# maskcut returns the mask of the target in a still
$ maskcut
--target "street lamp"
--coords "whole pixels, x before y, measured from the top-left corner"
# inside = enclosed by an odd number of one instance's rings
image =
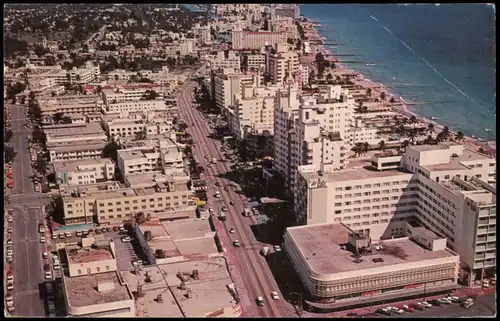
[[[297,295],[298,301],[298,305],[294,304],[294,306],[296,309],[299,316],[299,317],[301,316],[302,308],[302,293],[300,292],[291,292],[290,295]]]

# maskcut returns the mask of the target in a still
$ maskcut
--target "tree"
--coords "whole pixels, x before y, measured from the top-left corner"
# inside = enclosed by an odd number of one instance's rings
[[[146,139],[147,135],[145,131],[143,130],[144,131],[136,132],[135,135],[135,140],[142,140]]]
[[[159,95],[156,91],[152,90],[146,90],[146,91],[143,96],[144,99],[147,100],[154,100],[158,98],[159,96]]]
[[[369,149],[369,145],[370,146],[368,142],[364,142],[363,145],[363,153],[367,153]]]
[[[60,112],[55,113],[52,117],[52,119],[53,119],[55,123],[59,123],[62,120],[64,113]]]
[[[334,77],[333,76],[331,73],[329,73],[326,78],[327,81],[330,82],[332,81]]]
[[[408,140],[404,140],[401,144],[401,148],[402,148],[406,150],[406,149],[409,145],[409,141]]]
[[[381,92],[380,95],[380,99],[383,101],[385,101],[386,97],[386,93],[385,92]]]
[[[17,153],[14,150],[13,146],[9,146],[11,145],[4,144],[5,162],[8,163],[12,162],[14,159]]]
[[[449,130],[448,126],[445,126],[441,132],[440,132],[443,136],[443,140],[447,140],[448,139],[450,134],[450,130]]]
[[[7,86],[6,95],[7,93],[7,99],[12,99],[18,94],[22,92],[26,89],[26,85],[25,84],[20,82],[17,82],[13,85],[10,84],[10,82]]]
[[[102,152],[102,158],[111,158],[116,164],[117,160],[117,152],[120,148],[120,147],[116,142],[112,141],[113,142],[109,142],[104,148]]]
[[[378,145],[380,150],[383,151],[385,150],[386,146],[386,144],[384,140],[383,140],[381,141],[380,141]]]
[[[434,132],[435,126],[433,123],[429,123],[427,127],[427,131],[430,135],[431,134]]]
[[[465,140],[465,136],[463,132],[459,131],[455,134],[455,139],[457,142],[461,142],[461,141]]]
[[[369,87],[366,91],[366,95],[367,97],[371,97],[372,95],[372,89],[370,88]]]
[[[364,149],[363,144],[364,143],[359,142],[358,143],[357,142],[353,148],[354,153],[355,151],[356,156],[358,156],[362,154]]]

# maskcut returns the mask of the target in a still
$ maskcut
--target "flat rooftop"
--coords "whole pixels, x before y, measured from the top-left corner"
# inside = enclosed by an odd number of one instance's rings
[[[83,169],[79,167],[93,166],[112,165],[113,161],[108,158],[102,158],[98,159],[91,159],[79,160],[63,161],[59,161],[53,162],[54,170],[57,172],[69,172],[80,171]]]
[[[331,172],[325,172],[321,177],[317,171],[311,172],[300,172],[302,175],[308,182],[320,180],[330,182],[340,182],[354,180],[362,180],[366,179],[396,176],[407,175],[411,176],[412,174],[408,172],[401,170],[390,170],[378,171],[374,169],[373,170],[362,167],[356,168],[346,169],[341,171]],[[368,162],[364,162],[359,165],[364,164],[368,165]]]
[[[74,264],[85,263],[106,260],[113,259],[113,255],[109,246],[104,247],[92,248],[77,248],[73,249],[69,248],[66,249],[66,253],[69,263]]]
[[[232,283],[225,260],[221,258],[212,258],[195,261],[190,261],[141,267],[140,276],[135,275],[133,271],[126,271],[120,272],[124,280],[129,285],[132,291],[136,291],[138,284],[142,286],[144,296],[137,299],[136,304],[138,316],[155,317],[183,317],[183,312],[186,317],[203,316],[223,308],[232,306],[237,303],[227,289],[227,285]],[[181,281],[177,275],[180,272],[186,274],[186,287],[191,289],[192,298],[187,299],[186,290],[179,290]],[[198,270],[198,279],[193,279],[192,274],[193,270]],[[151,282],[145,283],[145,273],[151,278]],[[162,296],[163,302],[157,302],[158,293]]]
[[[78,136],[82,136],[100,134],[105,134],[99,124],[95,122],[91,122],[93,123],[75,124],[59,128],[44,128],[44,132],[52,138],[60,137],[77,135]]]
[[[95,140],[96,139],[92,140],[69,141],[55,142],[47,142],[47,149],[57,152],[69,152],[88,151],[92,151],[102,149],[107,145],[107,141],[103,139]]]
[[[133,298],[125,285],[121,285],[116,271],[97,274],[74,277],[63,276],[68,300],[70,305],[74,307],[81,307],[93,305],[117,302],[128,300],[133,300]],[[102,284],[107,283],[113,286],[110,290],[99,292],[98,290],[98,284]]]
[[[212,233],[212,231],[208,220],[201,219],[197,220],[193,220],[174,222],[160,222],[170,237],[175,240],[180,240],[194,238],[206,237],[207,235]]]
[[[350,271],[356,271],[381,267],[433,259],[456,256],[457,255],[447,250],[431,251],[425,249],[421,247],[407,238],[402,238],[382,241],[383,250],[378,251],[371,255],[367,255],[360,257],[361,261],[356,262],[351,251],[341,249],[341,246],[348,243],[348,235],[350,230],[342,224],[317,224],[317,225],[294,227],[286,229],[292,240],[305,258],[311,270],[321,274],[331,274]],[[384,261],[376,263],[372,261],[377,257]]]
[[[164,174],[159,171],[150,171],[152,172],[141,173],[127,174],[125,178],[129,186],[133,188],[141,186],[144,186],[145,183],[152,186],[156,184],[155,181],[160,183],[169,181],[175,184],[176,191],[182,191],[187,190],[187,183],[189,180],[189,176],[182,172],[171,174]]]

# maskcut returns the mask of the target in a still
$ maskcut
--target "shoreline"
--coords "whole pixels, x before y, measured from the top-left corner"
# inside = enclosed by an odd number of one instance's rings
[[[419,122],[426,124],[432,123],[435,127],[435,134],[444,129],[445,125],[440,124],[435,120],[429,119],[417,112],[415,108],[411,108],[410,103],[406,101],[403,97],[399,96],[393,91],[390,90],[389,87],[365,77],[362,73],[353,69],[349,68],[342,63],[331,49],[326,47],[323,40],[327,38],[321,36],[317,26],[322,26],[317,22],[312,23],[310,18],[307,22],[313,27],[307,30],[314,35],[314,39],[308,39],[311,40],[321,40],[322,44],[311,44],[311,47],[317,49],[310,53],[315,56],[319,52],[328,57],[327,60],[334,61],[337,66],[336,70],[341,69],[345,72],[356,74],[358,79],[354,79],[354,83],[356,84],[356,80],[369,84],[375,94],[380,94],[383,90],[387,95],[387,97],[394,97],[399,104],[398,105],[389,103],[386,105],[391,108],[394,112],[407,117],[415,116]],[[496,140],[481,140],[478,138],[464,135],[464,139],[461,144],[471,147],[476,151],[481,148],[485,149],[494,149],[487,146],[491,143],[495,143],[495,153],[496,151]],[[453,136],[461,130],[450,130],[450,134]],[[359,85],[364,89],[369,88],[362,85]]]

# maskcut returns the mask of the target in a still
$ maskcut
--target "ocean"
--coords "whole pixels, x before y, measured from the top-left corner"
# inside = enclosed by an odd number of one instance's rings
[[[454,130],[489,140],[496,140],[495,63],[496,57],[495,44],[494,10],[491,6],[470,4],[442,4],[438,6],[431,4],[386,4],[382,5],[372,4],[343,5],[338,4],[309,4],[300,6],[301,14],[323,26],[319,28],[321,36],[326,38],[331,51],[336,54],[353,56],[341,56],[339,60],[356,61],[345,65],[364,74],[366,78],[390,86],[393,93],[418,103],[410,109],[427,118],[436,117],[437,122]]]

